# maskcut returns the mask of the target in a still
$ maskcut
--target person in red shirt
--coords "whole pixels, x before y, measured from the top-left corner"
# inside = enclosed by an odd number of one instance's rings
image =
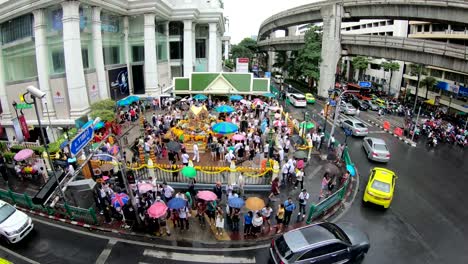
[[[279,180],[277,176],[272,182],[271,187],[271,192],[269,196],[269,200],[270,199],[274,196],[276,196],[280,193],[279,188]]]

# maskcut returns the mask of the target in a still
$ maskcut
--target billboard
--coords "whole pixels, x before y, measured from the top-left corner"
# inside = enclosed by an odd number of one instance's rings
[[[28,126],[25,119],[24,115],[22,115],[18,118],[21,129],[23,135],[25,140],[27,141],[30,137]]]
[[[128,71],[127,67],[121,67],[123,68],[118,68],[110,70],[108,70],[108,75],[110,94],[112,99],[116,101],[126,97],[130,94],[129,87],[128,75]]]
[[[236,72],[242,72],[246,73],[249,72],[249,58],[237,58],[236,61]]]

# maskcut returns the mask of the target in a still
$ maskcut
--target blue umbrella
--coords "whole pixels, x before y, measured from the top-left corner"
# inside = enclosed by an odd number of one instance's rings
[[[120,100],[117,102],[117,105],[121,107],[123,106],[127,106],[133,103],[132,101],[127,98]]]
[[[212,126],[213,131],[219,134],[229,134],[234,133],[238,131],[238,127],[234,124],[229,122],[221,122],[216,124]]]
[[[264,93],[263,96],[266,97],[270,98],[274,98],[277,96],[275,94],[271,93]]]
[[[355,176],[356,175],[356,171],[355,170],[354,165],[346,165],[347,172],[348,170],[351,176]]]
[[[103,121],[102,121],[98,123],[94,126],[94,130],[97,130],[103,128],[105,124],[104,123]]]
[[[232,95],[231,97],[230,95],[230,100],[233,101],[239,101],[243,99],[244,98],[240,95]]]
[[[218,112],[223,113],[231,113],[235,111],[236,110],[232,107],[228,105],[222,105],[217,107],[214,109]]]
[[[112,161],[112,157],[106,156],[108,155],[102,155],[98,154],[95,156],[97,156],[99,160],[108,161]]]
[[[206,100],[208,97],[202,94],[198,94],[194,96],[193,99],[198,100]]]
[[[237,197],[233,197],[228,200],[228,205],[233,208],[240,208],[244,206],[245,205],[245,201],[241,198]]]
[[[128,195],[123,193],[114,193],[111,198],[112,204],[115,208],[124,206],[124,205],[128,203],[129,199]]]
[[[169,209],[180,209],[186,206],[187,205],[187,201],[181,198],[174,198],[170,200],[167,205]]]
[[[64,149],[68,144],[69,143],[68,140],[66,140],[60,144],[60,149]]]
[[[133,95],[132,96],[128,96],[126,99],[133,103],[134,102],[136,102],[140,100],[141,99],[137,96]]]

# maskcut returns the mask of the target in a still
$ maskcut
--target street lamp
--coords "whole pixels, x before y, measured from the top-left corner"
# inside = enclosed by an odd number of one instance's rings
[[[52,172],[53,175],[56,181],[57,185],[64,200],[65,200],[65,196],[61,186],[60,182],[57,177],[54,164],[51,159],[50,153],[49,152],[48,145],[46,141],[39,114],[36,101],[37,98],[41,99],[45,97],[46,94],[44,92],[33,86],[29,86],[27,87],[27,91],[24,95],[23,93],[23,98],[25,98],[25,103],[30,104],[34,104],[35,111],[38,123],[39,128],[41,133],[41,136],[48,159],[51,166]],[[33,101],[34,102],[27,102],[25,96],[25,95],[30,94],[30,96]]]
[[[328,142],[326,146],[330,147],[332,137],[334,133],[335,128],[338,120],[340,108],[341,99],[342,95],[346,94],[347,93],[357,92],[359,91],[347,90],[342,92],[338,95],[338,99],[336,101],[336,106],[334,119]]]

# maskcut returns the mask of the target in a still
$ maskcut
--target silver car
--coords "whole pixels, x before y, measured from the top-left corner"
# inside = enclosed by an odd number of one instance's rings
[[[366,137],[363,140],[363,147],[367,154],[368,159],[375,161],[382,162],[387,162],[389,161],[391,156],[389,151],[384,140],[378,138]]]
[[[350,118],[350,119],[343,120],[341,123],[341,127],[344,129],[349,129],[352,131],[352,135],[355,136],[367,136],[368,134],[368,128],[361,122],[355,119]]]
[[[356,113],[356,108],[351,105],[351,104],[343,102],[341,102],[340,107],[340,112],[341,112],[347,115],[355,115]]]

